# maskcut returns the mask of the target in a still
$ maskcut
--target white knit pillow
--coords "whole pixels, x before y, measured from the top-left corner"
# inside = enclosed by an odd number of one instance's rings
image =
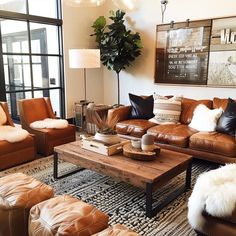
[[[6,124],[7,120],[7,118],[6,114],[1,105],[0,106],[0,125],[2,125]]]
[[[190,122],[189,127],[193,128],[199,131],[204,131],[208,132],[215,131],[217,122],[223,112],[223,109],[221,108],[216,109],[212,110],[202,104],[199,104],[195,109],[193,115],[193,117],[191,123]]]
[[[156,116],[148,120],[157,124],[175,124],[179,122],[181,111],[181,105],[182,97],[178,96],[175,96],[171,98],[164,97],[156,94],[154,94],[154,106],[153,113]]]

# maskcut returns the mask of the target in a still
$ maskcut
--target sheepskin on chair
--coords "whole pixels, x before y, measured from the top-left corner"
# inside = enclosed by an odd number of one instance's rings
[[[188,218],[189,222],[194,229],[201,231],[204,225],[204,219],[202,215],[204,209],[209,215],[217,217],[224,217],[231,216],[235,208],[236,200],[236,164],[227,164],[227,165],[217,169],[201,174],[198,178],[195,185],[192,193],[189,199],[188,206]]]
[[[4,125],[5,126],[0,126],[0,140],[4,140],[9,142],[12,143],[23,141],[25,139],[26,139],[29,134],[28,131],[24,130],[25,129],[17,128],[12,126]]]
[[[55,119],[47,118],[43,120],[36,121],[30,124],[30,127],[34,129],[53,128],[58,129],[63,129],[68,127],[68,121],[63,119]]]

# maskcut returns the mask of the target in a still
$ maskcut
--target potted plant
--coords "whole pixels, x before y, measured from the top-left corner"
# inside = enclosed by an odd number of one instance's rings
[[[127,30],[124,24],[124,19],[125,12],[119,10],[115,11],[110,11],[111,15],[109,18],[114,22],[109,25],[107,25],[105,16],[101,16],[96,19],[92,26],[94,33],[90,36],[96,36],[96,41],[100,50],[101,54],[101,60],[102,64],[106,66],[110,70],[116,71],[118,86],[118,106],[120,103],[120,80],[119,75],[120,71],[128,66],[130,66],[133,61],[141,54],[141,50],[142,46],[141,39],[139,33],[133,33],[129,30]]]
[[[97,128],[97,131],[94,137],[95,139],[103,142],[109,144],[115,144],[120,142],[120,139],[115,130],[115,126],[117,122],[116,118],[115,120],[114,118],[109,124],[107,118],[101,118],[97,112],[96,110],[92,110],[92,109],[86,114],[87,116],[87,118],[95,124]]]

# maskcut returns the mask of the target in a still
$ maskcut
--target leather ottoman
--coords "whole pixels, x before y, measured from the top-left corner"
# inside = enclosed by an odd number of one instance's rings
[[[138,234],[122,225],[118,224],[115,225],[110,227],[99,233],[92,235],[95,236],[139,236]]]
[[[61,236],[89,236],[96,233],[101,231],[108,227],[108,216],[93,206],[86,203],[70,196],[66,195],[62,196],[59,196],[40,203],[36,205],[30,210],[29,223],[29,236],[54,236],[52,235]]]
[[[14,174],[11,174],[4,177],[0,178],[0,236],[24,236],[28,235],[28,221],[29,211],[32,206],[42,201],[46,200],[54,195],[53,189],[49,186],[48,186],[33,178],[22,173],[18,173]]]

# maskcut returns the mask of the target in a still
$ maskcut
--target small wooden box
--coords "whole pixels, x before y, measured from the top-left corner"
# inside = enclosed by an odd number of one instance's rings
[[[82,143],[81,147],[88,150],[98,153],[108,156],[110,156],[116,154],[120,152],[122,152],[123,148],[123,144],[124,145],[130,142],[130,140],[123,139],[122,138],[120,143],[109,145],[111,144],[104,143],[100,141],[96,140],[92,137],[90,138],[82,139]]]

